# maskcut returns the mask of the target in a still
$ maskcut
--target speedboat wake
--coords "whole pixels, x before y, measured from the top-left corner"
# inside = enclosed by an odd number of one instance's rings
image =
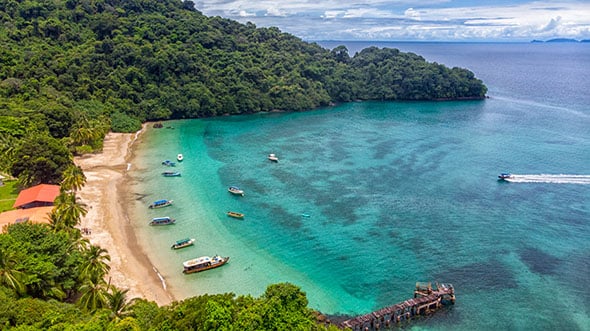
[[[569,184],[586,184],[590,185],[590,175],[580,175],[560,174],[556,175],[548,174],[541,174],[537,175],[529,174],[510,174],[510,176],[502,179],[509,182],[520,183],[546,183]]]

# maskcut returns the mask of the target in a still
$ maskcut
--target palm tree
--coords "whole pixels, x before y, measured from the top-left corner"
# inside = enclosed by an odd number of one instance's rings
[[[127,317],[130,309],[134,302],[135,302],[136,298],[135,298],[127,302],[127,295],[128,289],[121,290],[114,286],[111,286],[111,293],[107,293],[107,305],[111,312],[111,318],[116,319],[121,319]]]
[[[103,278],[93,279],[88,278],[80,288],[81,295],[78,301],[78,303],[82,309],[87,310],[92,312],[107,306],[108,298],[107,300],[108,290],[108,286]]]
[[[0,170],[4,171],[9,172],[15,158],[16,151],[20,143],[20,141],[12,136],[3,134],[0,137]]]
[[[25,276],[25,274],[20,271],[16,269],[17,264],[17,260],[13,252],[6,249],[0,249],[0,283],[14,290],[19,294],[25,292],[25,287],[22,282],[22,281]]]
[[[80,277],[83,279],[88,279],[95,283],[98,283],[98,280],[103,279],[106,274],[110,271],[110,267],[107,262],[110,262],[110,257],[107,250],[102,248],[98,246],[90,245],[89,248],[85,248],[83,251],[83,258],[84,260],[80,267]]]
[[[69,191],[77,191],[81,189],[85,185],[86,181],[86,176],[85,176],[81,167],[74,165],[70,165],[62,174],[63,178],[61,184],[61,190],[66,192]]]
[[[77,202],[75,193],[61,192],[59,196],[54,200],[55,205],[54,210],[58,217],[59,217],[66,227],[72,228],[80,223],[82,217],[86,215],[87,211],[82,205]]]
[[[49,225],[53,230],[54,232],[58,232],[66,229],[66,227],[61,217],[57,211],[54,207],[51,212],[49,214]]]

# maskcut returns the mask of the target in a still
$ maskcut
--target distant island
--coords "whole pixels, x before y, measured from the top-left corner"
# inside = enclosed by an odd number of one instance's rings
[[[541,40],[532,40],[531,43],[581,43],[590,42],[590,40],[588,39],[580,40],[569,38],[553,38],[555,39],[550,39],[545,41]]]

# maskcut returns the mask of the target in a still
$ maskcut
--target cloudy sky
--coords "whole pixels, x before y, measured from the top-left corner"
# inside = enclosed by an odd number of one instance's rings
[[[533,39],[543,40],[560,37],[580,39],[590,39],[590,0],[546,0],[536,1],[518,0],[514,1],[498,0],[423,0],[419,1],[399,0],[194,0],[196,9],[209,16],[219,16],[236,20],[243,23],[251,22],[260,27],[276,26],[307,41],[334,40],[453,41],[529,41]]]

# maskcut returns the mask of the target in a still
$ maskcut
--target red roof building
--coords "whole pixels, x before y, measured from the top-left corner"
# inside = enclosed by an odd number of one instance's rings
[[[13,206],[15,208],[24,209],[36,207],[47,206],[53,206],[55,198],[60,194],[60,186],[56,185],[45,184],[41,184],[21,191],[18,196]]]

